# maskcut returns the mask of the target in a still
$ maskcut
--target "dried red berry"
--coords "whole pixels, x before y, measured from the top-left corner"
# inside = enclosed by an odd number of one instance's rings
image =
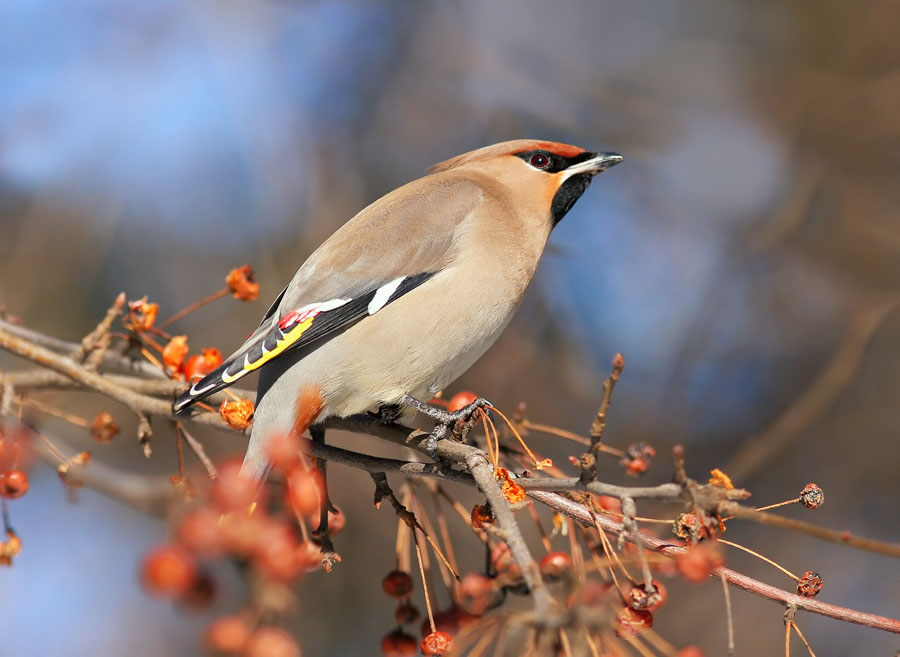
[[[617,616],[616,621],[616,634],[621,637],[632,636],[636,636],[650,629],[653,623],[653,617],[652,613],[646,610],[636,610],[629,607],[623,607]]]
[[[412,591],[413,587],[412,579],[409,573],[398,570],[394,570],[387,574],[382,581],[382,587],[384,592],[388,595],[394,598],[401,599],[408,597]]]
[[[201,355],[195,355],[189,358],[184,366],[184,376],[186,380],[191,381],[196,378],[201,378],[207,375],[217,368],[223,361],[221,353],[218,349],[214,348],[203,349]]]
[[[481,529],[484,524],[494,525],[495,520],[492,509],[487,503],[483,505],[474,505],[471,514],[472,527],[475,529]]]
[[[388,634],[382,639],[381,646],[381,650],[384,657],[411,657],[417,653],[418,649],[418,643],[414,637],[405,633],[402,629],[397,629]]]
[[[457,393],[450,399],[448,407],[448,412],[453,412],[461,410],[475,401],[479,397],[470,391],[462,391]]]
[[[427,657],[432,657],[452,655],[455,650],[455,643],[451,635],[442,631],[437,631],[431,633],[422,640],[420,647],[423,654]]]
[[[453,635],[457,633],[462,629],[478,620],[480,617],[470,613],[458,606],[452,605],[446,609],[435,612],[433,616],[435,626],[438,631]],[[420,630],[423,637],[428,636],[431,631],[431,624],[427,618],[422,621]]]
[[[176,533],[179,544],[194,554],[202,556],[214,556],[220,554],[224,548],[224,536],[220,524],[220,514],[209,507],[200,507],[190,512],[180,520]]]
[[[689,581],[696,582],[704,581],[711,573],[721,567],[725,561],[717,544],[705,542],[690,547],[676,557],[676,566],[680,574]]]
[[[271,626],[263,626],[254,631],[248,640],[242,653],[243,657],[301,657],[301,650],[294,637],[282,628]]]
[[[704,657],[704,654],[702,650],[696,646],[691,645],[682,648],[676,653],[676,657]]]
[[[606,495],[597,495],[595,498],[597,504],[602,510],[617,514],[622,514],[622,504],[620,499]]]
[[[206,645],[212,650],[225,653],[238,653],[243,649],[249,639],[251,632],[251,628],[242,616],[224,616],[215,620],[208,626],[204,637]]]
[[[254,416],[254,406],[253,402],[247,399],[240,399],[232,401],[225,399],[218,409],[219,414],[229,427],[238,430],[242,430],[250,426]]]
[[[141,579],[145,589],[153,595],[177,597],[186,593],[192,585],[197,574],[195,562],[189,554],[180,547],[169,545],[160,545],[147,554],[143,562],[141,570]]]
[[[239,511],[246,512],[254,502],[260,502],[264,491],[259,482],[254,477],[241,473],[241,462],[237,460],[230,460],[220,464],[215,478],[212,483],[211,498],[220,509],[226,511]]]
[[[693,512],[680,514],[673,525],[673,533],[683,540],[688,541],[695,537],[700,541],[725,532],[726,528],[720,517],[716,516],[715,519],[704,516],[700,516]]]
[[[651,580],[655,591],[652,595],[648,594],[646,585],[642,583],[632,587],[629,593],[629,603],[632,609],[639,610],[644,609],[651,612],[654,612],[663,605],[667,597],[667,592],[664,586],[656,580]]]
[[[277,433],[267,437],[265,449],[268,460],[274,469],[282,472],[286,472],[300,466],[301,461],[300,456],[300,445],[297,437],[289,433]]]
[[[221,540],[226,551],[237,556],[250,557],[256,549],[259,541],[269,523],[273,521],[265,517],[260,508],[250,515],[242,511],[228,513],[222,516],[220,523]]]
[[[501,482],[501,490],[511,505],[524,501],[526,496],[524,489],[513,480],[506,468],[497,468],[494,472],[495,478]]]
[[[233,269],[228,273],[225,280],[227,285],[231,291],[234,298],[246,301],[258,299],[260,286],[256,281],[256,277],[255,273],[249,265],[244,265]]]
[[[6,531],[7,541],[0,541],[0,565],[11,565],[13,557],[17,556],[22,551],[22,544],[20,539],[13,530],[9,529]]]
[[[631,445],[627,448],[625,456],[621,459],[620,464],[625,468],[626,474],[633,476],[637,476],[645,473],[649,468],[651,464],[651,459],[655,457],[656,453],[654,448],[643,442],[639,442]]]
[[[308,568],[307,556],[298,539],[289,526],[278,522],[269,522],[257,538],[253,555],[255,564],[259,571],[271,579],[282,581],[289,581],[297,577]]]
[[[29,483],[27,475],[22,471],[17,469],[13,469],[0,473],[0,496],[9,499],[15,499],[23,496],[27,491],[29,487]]]
[[[797,593],[804,597],[814,597],[823,589],[823,581],[819,574],[813,571],[806,571],[800,578],[797,587]]]
[[[564,552],[558,551],[549,553],[540,560],[539,565],[541,574],[549,580],[557,580],[565,576],[572,571],[572,561],[570,555]]]
[[[460,580],[459,591],[459,604],[467,611],[473,614],[480,615],[493,606],[497,600],[499,592],[495,589],[493,579],[477,573],[468,573]]]
[[[90,434],[96,440],[103,443],[110,442],[119,433],[120,429],[119,425],[115,422],[113,416],[109,413],[104,411],[97,414],[92,423],[90,429]]]
[[[309,516],[318,512],[325,499],[324,484],[319,470],[299,468],[295,468],[288,476],[286,480],[286,488],[287,502],[300,516]]]
[[[189,348],[186,335],[179,335],[170,339],[163,349],[162,354],[163,363],[171,374],[177,374],[181,372],[184,366],[184,362],[189,350]]]
[[[819,486],[814,483],[809,483],[802,489],[800,496],[800,503],[808,509],[815,509],[821,506],[824,502],[824,492]]]
[[[128,302],[128,315],[123,321],[124,325],[130,330],[139,331],[147,331],[154,325],[158,310],[158,304],[154,303],[149,303],[146,296],[141,299]]]

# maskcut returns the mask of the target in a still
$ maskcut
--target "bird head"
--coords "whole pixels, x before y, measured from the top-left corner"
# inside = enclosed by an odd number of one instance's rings
[[[594,176],[619,163],[624,159],[621,155],[609,152],[592,152],[576,146],[555,142],[523,139],[499,143],[463,154],[436,165],[432,169],[434,173],[460,169],[481,170],[511,187],[538,199],[549,211],[549,217],[553,227],[564,217],[588,187]]]

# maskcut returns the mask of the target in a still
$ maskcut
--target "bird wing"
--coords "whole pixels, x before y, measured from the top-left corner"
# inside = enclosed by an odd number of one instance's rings
[[[389,194],[365,209],[344,225],[313,253],[271,305],[257,328],[237,351],[211,373],[196,383],[175,401],[172,408],[177,412],[233,383],[287,352],[325,340],[353,324],[373,315],[392,302],[425,282],[453,262],[460,228],[482,200],[482,189],[473,182],[458,179],[434,180],[445,176],[435,175],[407,185]]]

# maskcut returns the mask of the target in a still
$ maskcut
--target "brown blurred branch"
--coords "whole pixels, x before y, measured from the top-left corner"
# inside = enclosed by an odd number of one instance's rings
[[[80,365],[67,356],[59,354],[0,328],[0,347],[42,366],[64,375],[81,386],[89,388],[125,405],[136,413],[168,417],[172,417],[171,402],[159,399],[133,391],[116,384],[105,376],[91,371]],[[190,417],[190,421],[226,429],[228,425],[215,413],[202,413]]]
[[[63,354],[74,354],[79,347],[81,343],[63,340],[11,322],[0,316],[0,329],[8,334],[25,339],[38,346]],[[157,379],[166,379],[165,374],[156,367],[148,362],[133,359],[121,354],[110,351],[106,351],[103,357],[103,366],[130,372]]]
[[[856,317],[843,343],[824,370],[785,412],[769,427],[759,434],[749,438],[724,469],[735,480],[746,480],[788,448],[791,443],[806,429],[826,413],[850,384],[858,371],[868,346],[877,330],[900,302],[900,298],[893,298],[862,313]]]

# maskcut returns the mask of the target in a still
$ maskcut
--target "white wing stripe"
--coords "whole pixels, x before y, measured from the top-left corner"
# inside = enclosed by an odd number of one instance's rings
[[[198,389],[197,386],[199,383],[193,385],[190,390],[190,394],[195,396],[198,395],[202,395],[206,391],[210,389],[215,386],[217,382],[214,381],[202,389]]]
[[[406,277],[399,277],[378,288],[373,298],[368,305],[368,314],[373,315],[386,305],[390,298],[405,278]]]
[[[337,298],[311,305],[319,312],[325,312],[333,310],[342,306],[353,300],[348,298],[346,299]]]

